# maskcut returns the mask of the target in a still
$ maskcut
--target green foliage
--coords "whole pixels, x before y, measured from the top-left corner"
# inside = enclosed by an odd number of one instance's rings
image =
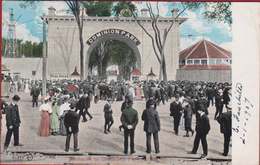
[[[127,17],[132,16],[131,10],[134,13],[137,9],[137,8],[133,2],[131,1],[118,1],[116,5],[113,7],[113,11],[114,11],[116,16],[122,16]]]
[[[26,9],[27,7],[31,7],[32,9],[36,9],[37,7],[37,3],[40,3],[38,1],[26,0],[22,1],[19,5],[21,8]]]
[[[108,65],[110,65],[117,64],[119,68],[119,72],[121,76],[122,76],[126,79],[129,79],[130,77],[130,73],[132,68],[135,68],[135,66],[137,59],[135,54],[131,48],[125,43],[117,40],[109,40],[106,48],[107,50],[107,54],[104,58],[102,62],[103,69],[103,73],[105,73],[105,70]],[[99,60],[97,52],[98,46],[92,51],[92,52],[90,56],[89,63],[90,68],[92,68],[96,66],[98,66]]]
[[[209,22],[214,22],[218,21],[219,22],[223,21],[229,24],[230,25],[232,25],[232,11],[230,9],[231,6],[231,2],[207,2],[209,3],[205,3],[206,11],[204,13],[204,19]]]
[[[32,43],[31,41],[26,41],[22,43],[23,40],[17,39],[18,50],[20,58],[23,54],[26,57],[42,57],[43,55],[43,42],[37,43],[36,42]],[[4,38],[2,38],[2,56],[4,56],[6,44],[7,40]]]
[[[83,1],[82,3],[85,8],[86,8],[86,12],[88,16],[111,16],[112,7],[113,3],[113,1]]]

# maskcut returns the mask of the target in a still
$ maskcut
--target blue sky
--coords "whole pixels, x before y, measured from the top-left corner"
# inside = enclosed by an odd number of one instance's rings
[[[232,34],[232,30],[226,23],[220,22],[208,23],[204,21],[202,16],[203,8],[194,12],[186,10],[181,16],[189,18],[181,26],[181,50],[185,49],[201,39],[204,38],[226,49],[231,51]],[[60,11],[68,8],[65,2],[61,1],[41,1],[37,3],[37,8],[35,9],[27,8],[22,10],[19,5],[20,1],[6,1],[2,3],[2,16],[5,20],[9,21],[9,8],[13,8],[14,18],[15,20],[21,18],[17,21],[16,34],[17,38],[30,41],[37,42],[42,41],[42,22],[40,16],[48,13],[48,7],[52,6],[56,8],[56,11]],[[171,11],[173,7],[171,3],[165,2],[159,2],[159,12],[161,16],[171,17],[172,15]],[[7,36],[7,24],[2,20],[2,36],[5,37]],[[141,9],[146,7],[145,3],[137,4],[138,9],[139,13]],[[155,6],[155,2],[153,2],[153,6]],[[180,7],[179,10],[183,10]],[[191,34],[193,36],[187,36]],[[62,13],[59,13],[60,16]]]

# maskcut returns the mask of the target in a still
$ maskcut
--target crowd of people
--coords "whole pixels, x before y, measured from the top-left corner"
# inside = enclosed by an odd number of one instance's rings
[[[206,137],[210,130],[208,107],[215,104],[216,110],[214,117],[221,125],[221,131],[224,135],[224,151],[222,155],[227,157],[231,133],[231,112],[232,108],[231,101],[232,97],[231,93],[231,84],[227,83],[218,83],[179,81],[171,81],[167,82],[159,81],[147,81],[132,83],[111,81],[110,83],[92,81],[94,82],[74,80],[59,80],[57,81],[48,81],[47,86],[48,95],[43,97],[43,104],[38,108],[42,113],[41,123],[38,134],[39,136],[62,135],[67,136],[65,151],[69,151],[69,145],[71,134],[74,134],[74,151],[78,151],[78,124],[82,115],[82,122],[94,119],[88,110],[92,101],[97,104],[101,100],[107,100],[107,104],[104,107],[104,134],[110,133],[110,129],[114,122],[111,104],[116,101],[123,101],[121,109],[122,113],[120,120],[122,124],[118,129],[124,129],[124,153],[128,154],[128,138],[130,135],[130,144],[131,154],[135,153],[134,146],[134,134],[135,128],[138,123],[138,113],[132,106],[135,100],[146,100],[146,108],[143,112],[141,117],[144,122],[144,130],[146,133],[146,141],[147,153],[151,153],[151,135],[153,135],[156,153],[160,153],[159,146],[158,132],[161,128],[159,115],[155,108],[174,98],[169,107],[170,114],[173,118],[174,132],[178,136],[180,121],[184,120],[185,129],[186,133],[185,137],[193,136],[196,131],[193,148],[190,154],[196,154],[201,139],[203,150],[202,158],[206,157],[208,153],[207,142]],[[30,94],[32,97],[32,106],[38,107],[38,101],[41,93],[42,81],[32,81],[28,83],[30,90]],[[10,139],[10,127],[8,124],[8,130],[7,139],[4,148],[8,147]],[[191,127],[193,114],[195,114],[196,120],[195,132]],[[223,113],[224,107],[229,112]],[[17,133],[14,132],[16,141]],[[6,120],[10,120],[7,116],[6,114]]]

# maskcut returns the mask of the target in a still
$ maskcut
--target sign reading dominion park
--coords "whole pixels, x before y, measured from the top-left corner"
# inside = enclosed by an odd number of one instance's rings
[[[133,41],[136,45],[137,46],[141,43],[134,35],[126,31],[118,29],[105,29],[107,30],[103,30],[95,34],[88,39],[86,43],[89,45],[90,45],[97,39],[105,35],[109,35],[114,34],[121,35],[126,37]]]

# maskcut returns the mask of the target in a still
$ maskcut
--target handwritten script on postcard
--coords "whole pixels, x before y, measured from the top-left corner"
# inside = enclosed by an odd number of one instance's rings
[[[253,105],[247,97],[243,95],[243,86],[241,83],[237,83],[236,86],[236,88],[234,94],[235,94],[234,97],[236,106],[232,106],[238,108],[233,110],[233,120],[236,120],[231,124],[233,124],[232,127],[233,133],[238,134],[239,138],[241,139],[241,143],[244,144],[246,144],[247,132],[247,126],[250,121],[251,115],[252,110],[253,112]]]

